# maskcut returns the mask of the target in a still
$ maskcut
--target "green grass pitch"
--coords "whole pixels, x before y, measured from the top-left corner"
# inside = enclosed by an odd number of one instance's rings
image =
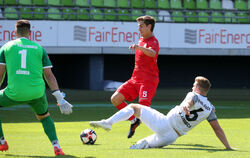
[[[143,124],[137,128],[135,135],[131,139],[127,139],[127,135],[130,123],[126,121],[113,125],[113,129],[109,132],[99,129],[94,129],[97,134],[97,142],[93,145],[83,145],[80,140],[79,136],[81,131],[89,127],[89,120],[97,120],[106,118],[117,111],[111,104],[91,104],[75,105],[73,114],[69,116],[61,115],[59,109],[52,105],[49,110],[55,123],[60,144],[67,156],[59,156],[70,158],[78,157],[93,158],[97,157],[104,158],[116,157],[119,158],[137,158],[141,157],[146,158],[155,158],[166,157],[177,158],[181,157],[190,158],[250,158],[250,107],[248,101],[240,102],[235,101],[227,102],[222,101],[214,103],[217,108],[217,115],[221,124],[232,147],[237,148],[236,152],[224,150],[222,143],[218,140],[209,124],[205,120],[186,135],[181,137],[172,145],[158,149],[136,150],[131,150],[128,148],[138,140],[153,133]],[[54,157],[52,146],[43,131],[42,126],[36,119],[31,109],[24,106],[17,106],[14,108],[4,108],[0,109],[0,115],[4,132],[9,145],[9,150],[6,152],[1,152],[0,157],[14,158],[18,157],[22,158],[26,157],[31,158],[45,158]],[[175,102],[158,102],[151,106],[166,114]]]

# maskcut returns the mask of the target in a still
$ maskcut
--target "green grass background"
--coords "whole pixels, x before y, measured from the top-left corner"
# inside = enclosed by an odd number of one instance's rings
[[[226,158],[250,158],[250,105],[249,92],[246,90],[232,90],[231,94],[228,90],[217,90],[211,91],[210,97],[211,102],[216,106],[219,122],[224,130],[232,147],[237,148],[236,152],[224,150],[222,143],[218,140],[209,124],[205,120],[186,135],[181,137],[172,145],[159,149],[137,150],[131,150],[128,148],[138,140],[153,133],[143,124],[137,128],[135,135],[131,139],[127,139],[127,135],[130,123],[126,121],[113,125],[113,129],[109,132],[99,129],[94,129],[99,137],[94,145],[82,145],[79,135],[83,129],[90,128],[89,123],[90,120],[97,120],[109,117],[117,111],[109,102],[109,98],[113,92],[103,92],[99,91],[93,92],[86,92],[65,90],[68,95],[66,98],[74,104],[73,114],[68,116],[60,114],[59,109],[54,104],[49,107],[49,110],[55,123],[60,144],[67,156],[60,156],[69,158],[80,157],[92,158],[96,157],[107,158],[113,157],[122,158],[138,158],[142,157],[151,158],[167,157],[176,158],[182,157],[189,158],[217,158],[221,157]],[[1,152],[0,157],[17,157],[40,158],[54,157],[53,149],[48,139],[43,131],[41,123],[37,121],[31,109],[25,106],[17,106],[12,108],[0,108],[0,115],[4,132],[9,145],[9,150],[6,152]],[[188,90],[180,90],[166,90],[158,92],[153,101],[152,106],[161,112],[166,113],[175,105],[180,103]],[[50,103],[54,103],[54,98],[48,93],[48,99]]]

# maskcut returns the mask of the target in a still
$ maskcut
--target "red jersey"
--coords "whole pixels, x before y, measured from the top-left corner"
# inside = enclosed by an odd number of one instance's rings
[[[141,82],[139,81],[146,82],[144,81],[155,82],[155,80],[158,84],[159,76],[159,72],[157,62],[158,55],[159,49],[159,44],[157,39],[153,36],[147,39],[140,38],[139,41],[138,45],[141,46],[152,49],[156,52],[156,55],[154,57],[150,57],[144,54],[141,50],[137,50],[135,53],[135,65],[134,70],[132,75],[132,79]]]

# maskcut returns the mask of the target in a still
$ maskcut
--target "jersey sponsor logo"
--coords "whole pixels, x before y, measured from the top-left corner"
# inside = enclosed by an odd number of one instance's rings
[[[23,70],[18,70],[17,69],[16,74],[29,75],[31,73],[29,71]]]

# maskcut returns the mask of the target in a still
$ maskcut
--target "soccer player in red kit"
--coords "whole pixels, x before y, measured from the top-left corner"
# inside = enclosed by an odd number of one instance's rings
[[[153,33],[154,28],[155,24],[155,19],[151,16],[145,15],[147,16],[141,16],[136,19],[138,23],[138,27],[141,37],[138,44],[133,44],[128,48],[135,51],[135,66],[133,72],[132,77],[118,88],[116,92],[111,96],[111,101],[119,111],[128,105],[125,101],[132,101],[139,96],[139,103],[146,106],[150,106],[153,97],[154,97],[159,81],[159,72],[157,64],[157,61],[159,49],[159,44]],[[131,124],[130,129],[128,134],[128,138],[130,138],[134,135],[135,129],[139,126],[141,121],[133,116],[128,120],[131,120]]]

